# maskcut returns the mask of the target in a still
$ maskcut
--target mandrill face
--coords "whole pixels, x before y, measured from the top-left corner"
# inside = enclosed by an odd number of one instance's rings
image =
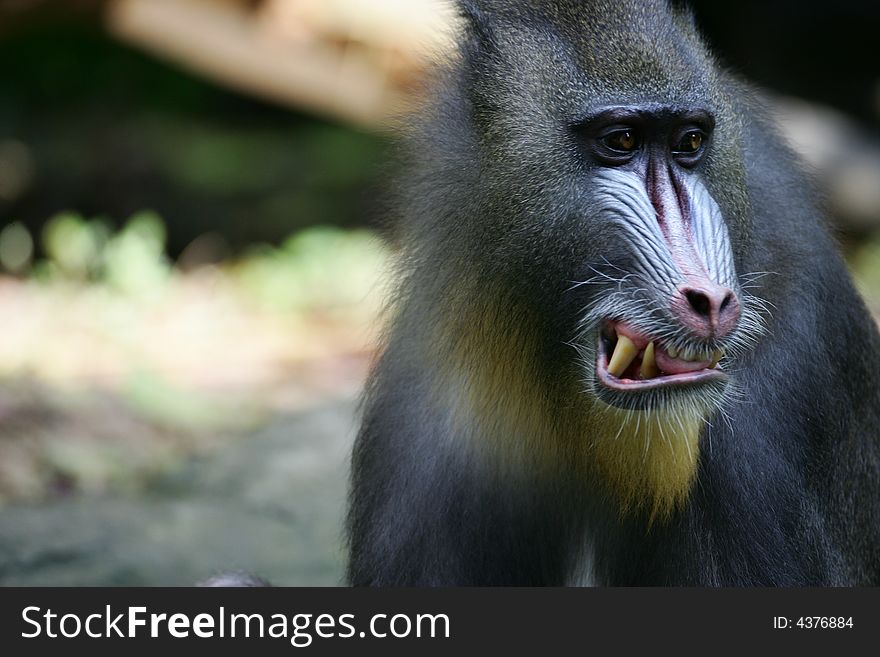
[[[703,160],[711,153],[715,120],[706,109],[657,105],[607,108],[592,115],[578,126],[584,149],[596,166],[593,176],[591,222],[601,227],[606,253],[588,267],[593,275],[575,285],[590,287],[577,345],[584,356],[590,390],[603,402],[616,408],[648,411],[689,404],[698,408],[720,404],[729,381],[730,357],[749,346],[761,332],[760,302],[744,294],[745,287],[738,278],[728,228],[722,211],[703,182]]]

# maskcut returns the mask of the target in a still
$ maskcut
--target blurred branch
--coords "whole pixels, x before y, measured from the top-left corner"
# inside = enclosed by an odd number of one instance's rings
[[[402,110],[411,94],[410,87],[422,77],[427,51],[440,49],[451,22],[435,0],[378,0],[368,3],[345,0],[266,0],[258,4],[228,0],[117,0],[109,5],[107,17],[108,28],[118,37],[176,61],[219,82],[274,101],[305,108],[370,127],[381,126]]]

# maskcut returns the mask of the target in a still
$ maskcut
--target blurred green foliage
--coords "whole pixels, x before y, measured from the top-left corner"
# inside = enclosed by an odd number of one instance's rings
[[[50,219],[43,231],[43,246],[47,255],[46,270],[39,272],[43,276],[61,276],[75,280],[85,280],[99,273],[101,254],[109,236],[109,227],[101,220],[86,220],[76,213],[67,212]]]
[[[144,293],[162,286],[169,276],[170,264],[164,253],[166,236],[164,224],[157,214],[148,211],[132,216],[122,231],[107,241],[103,259],[105,280],[114,288],[133,294]]]
[[[372,233],[362,230],[348,232],[326,227],[306,230],[287,239],[280,248],[264,248],[252,250],[240,263],[236,269],[237,276],[249,297],[272,310],[285,312],[307,309],[324,311],[329,313],[360,304],[369,296],[377,292],[378,279],[388,263],[387,252]]]
[[[22,273],[26,271],[30,264],[33,256],[34,245],[33,240],[27,228],[19,222],[11,222],[0,230],[0,268],[15,274]]]
[[[44,227],[42,239],[46,260],[38,264],[36,275],[43,280],[97,281],[105,283],[123,293],[141,295],[158,290],[169,277],[171,265],[165,254],[166,230],[161,218],[155,212],[145,211],[132,216],[120,231],[113,233],[106,221],[100,218],[88,220],[75,213],[68,212],[55,216]]]
[[[382,294],[378,288],[389,262],[389,250],[373,232],[364,229],[350,230],[324,226],[306,229],[290,236],[278,248],[265,244],[253,247],[226,267],[227,275],[249,300],[272,312],[318,311],[331,314],[339,310],[346,312],[369,297]],[[160,216],[152,211],[142,211],[132,216],[117,232],[102,217],[87,219],[74,212],[64,212],[50,219],[42,231],[42,244],[45,257],[35,263],[32,273],[34,279],[46,283],[80,283],[99,284],[125,295],[137,298],[159,295],[177,271],[165,252],[166,228]],[[17,224],[14,239],[25,243],[31,239],[26,229]],[[0,256],[3,252],[4,234],[0,231]]]

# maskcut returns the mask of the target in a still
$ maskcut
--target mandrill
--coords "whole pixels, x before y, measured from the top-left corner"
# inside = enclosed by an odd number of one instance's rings
[[[378,586],[549,585],[827,586],[880,584],[880,355],[876,327],[855,291],[809,184],[749,87],[717,66],[682,3],[662,0],[461,0],[462,28],[458,52],[437,82],[436,100],[415,126],[405,148],[409,163],[399,204],[403,250],[389,328],[365,395],[363,424],[353,450],[349,524],[349,583]]]

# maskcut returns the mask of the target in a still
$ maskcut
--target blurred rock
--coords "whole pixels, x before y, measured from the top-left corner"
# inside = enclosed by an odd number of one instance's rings
[[[354,432],[355,403],[349,402],[279,420],[256,435],[210,457],[192,461],[172,475],[159,479],[146,497],[84,497],[50,505],[19,506],[0,509],[0,585],[40,586],[47,585],[191,585],[223,572],[242,571],[265,577],[277,585],[335,585],[343,580],[342,522],[345,503],[348,452]]]

